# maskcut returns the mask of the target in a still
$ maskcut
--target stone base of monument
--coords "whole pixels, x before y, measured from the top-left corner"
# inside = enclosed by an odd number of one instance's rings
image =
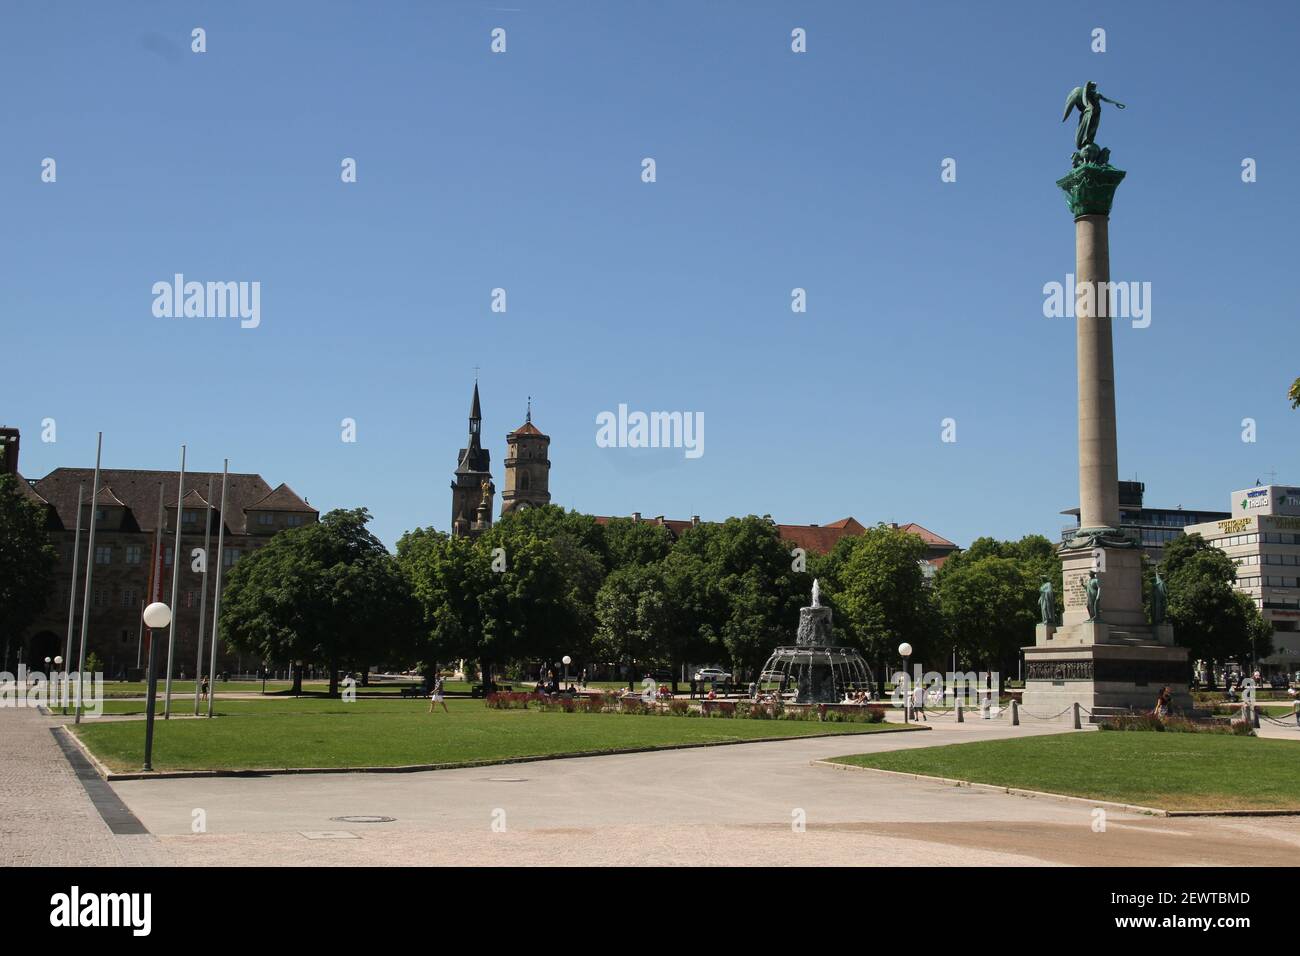
[[[1022,708],[1032,719],[1053,716],[1079,702],[1086,722],[1091,714],[1102,714],[1118,709],[1147,713],[1153,710],[1157,696],[1165,685],[1170,688],[1174,710],[1188,712],[1192,709],[1188,650],[1172,644],[1172,629],[1167,625],[1138,627],[1108,625],[1103,622],[1061,626],[1038,625],[1036,646],[1024,648],[1026,677]],[[1062,722],[1071,716],[1068,712],[1059,718]]]

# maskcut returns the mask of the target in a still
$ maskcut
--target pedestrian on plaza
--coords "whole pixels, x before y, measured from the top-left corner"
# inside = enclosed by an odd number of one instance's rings
[[[445,712],[449,712],[444,697],[444,679],[440,674],[435,679],[430,697],[429,713],[433,713],[436,704],[441,704]]]
[[[912,691],[913,719],[918,719],[928,722],[925,712],[925,689],[923,685],[918,682]]]
[[[201,697],[206,700],[209,695],[209,681],[206,675],[201,679]]]

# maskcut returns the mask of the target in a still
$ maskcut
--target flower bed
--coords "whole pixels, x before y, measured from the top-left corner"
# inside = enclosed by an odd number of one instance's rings
[[[1254,730],[1246,720],[1234,720],[1230,722],[1214,721],[1196,721],[1181,717],[1170,717],[1162,718],[1149,714],[1132,714],[1130,715],[1118,715],[1101,722],[1098,727],[1104,731],[1133,731],[1185,733],[1220,734],[1242,736],[1254,736]]]

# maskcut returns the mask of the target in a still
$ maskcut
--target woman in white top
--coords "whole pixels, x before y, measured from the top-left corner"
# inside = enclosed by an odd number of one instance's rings
[[[445,702],[443,692],[444,680],[442,676],[438,676],[435,680],[430,698],[430,702],[429,713],[433,713],[435,705],[441,703],[445,711],[449,712]]]

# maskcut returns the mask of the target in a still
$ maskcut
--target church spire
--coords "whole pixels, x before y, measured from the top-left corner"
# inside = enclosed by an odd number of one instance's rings
[[[527,408],[526,417],[526,423],[531,423],[531,396],[528,396]]]
[[[469,440],[470,448],[475,449],[480,448],[480,436],[482,415],[481,411],[478,384],[476,378],[475,382],[469,420]]]

